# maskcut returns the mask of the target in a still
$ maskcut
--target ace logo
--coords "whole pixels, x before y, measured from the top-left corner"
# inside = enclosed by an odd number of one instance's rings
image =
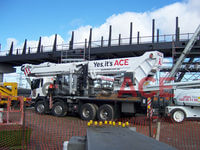
[[[131,79],[127,77],[125,77],[123,82],[119,91],[118,92],[118,97],[120,97],[124,94],[132,94],[133,97],[138,96]],[[169,78],[171,77],[161,77],[159,81],[159,95],[162,97],[174,97],[174,94],[171,93],[166,91],[167,90],[172,89],[172,86],[168,86],[164,85],[165,81],[174,81],[174,78],[173,77]],[[148,98],[148,97],[152,97],[157,94],[156,93],[155,91],[151,91],[145,92],[143,88],[145,87],[143,87],[145,83],[145,82],[149,81],[152,82],[156,82],[156,80],[154,78],[150,77],[144,77],[144,78],[140,80],[138,90],[141,95],[142,96]],[[130,89],[131,90],[125,90],[127,84]]]
[[[121,60],[116,60],[114,64],[114,66],[127,66],[128,64],[128,59],[119,59]]]

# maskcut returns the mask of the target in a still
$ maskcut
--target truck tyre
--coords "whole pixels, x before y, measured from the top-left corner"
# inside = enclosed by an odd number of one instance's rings
[[[175,109],[172,113],[171,118],[172,116],[172,120],[176,123],[180,123],[184,121],[186,117],[185,112],[183,110],[179,109]]]
[[[98,105],[94,104],[93,104],[97,113],[98,110]]]
[[[39,114],[45,114],[46,113],[48,108],[46,103],[45,102],[40,100],[41,101],[36,102],[35,107],[35,111]]]
[[[87,104],[82,105],[80,111],[80,115],[81,119],[89,121],[90,120],[94,120],[96,117],[96,109],[94,105],[90,103],[85,103]]]
[[[115,115],[114,113],[114,109],[112,105],[106,104],[105,104],[101,106],[100,107],[97,112],[97,116],[98,120],[104,121],[109,120],[113,120]]]
[[[61,117],[65,116],[67,113],[67,107],[65,103],[63,102],[55,102],[53,105],[52,110],[51,111],[54,116]]]

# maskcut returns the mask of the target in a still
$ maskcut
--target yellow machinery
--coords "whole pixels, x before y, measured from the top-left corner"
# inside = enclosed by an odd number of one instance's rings
[[[15,82],[7,82],[3,83],[0,83],[0,105],[8,104],[7,103],[7,98],[5,97],[10,97],[11,99],[11,101],[15,101],[18,100],[18,84]],[[24,98],[24,101],[26,101],[26,98]]]

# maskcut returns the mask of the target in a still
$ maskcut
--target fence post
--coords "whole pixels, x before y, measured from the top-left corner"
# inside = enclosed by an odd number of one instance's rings
[[[26,109],[24,101],[24,97],[19,97],[20,101],[21,104],[22,102],[21,106],[22,104],[22,112],[21,113],[23,114],[23,118],[22,123],[23,121],[22,128],[22,138],[23,150],[27,147],[23,147],[25,146],[25,107]]]
[[[152,109],[152,105],[151,107],[152,101],[150,97],[148,98],[147,99],[147,118],[149,118],[149,136],[151,137],[152,136],[151,133],[151,127],[152,113],[153,115]]]
[[[155,137],[158,142],[160,138],[160,128],[161,124],[160,120],[157,124],[157,126],[156,137]]]

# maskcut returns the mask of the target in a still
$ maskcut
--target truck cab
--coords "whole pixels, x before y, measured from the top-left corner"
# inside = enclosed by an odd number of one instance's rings
[[[44,77],[42,78],[33,78],[31,82],[31,96],[33,101],[37,100],[35,99],[41,99],[39,98],[45,97],[47,96],[48,90],[50,84],[53,83],[54,77]]]

